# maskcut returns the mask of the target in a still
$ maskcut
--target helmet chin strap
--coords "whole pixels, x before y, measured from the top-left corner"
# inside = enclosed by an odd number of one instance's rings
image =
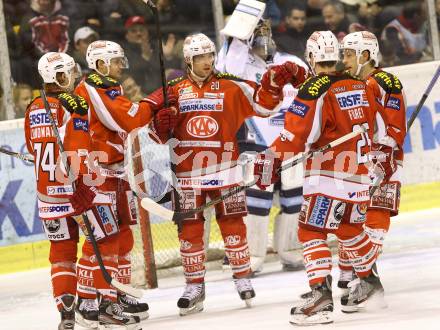
[[[357,58],[357,69],[355,75],[355,76],[359,76],[360,73],[362,69],[366,64],[367,66],[368,61],[363,64],[360,63],[360,61],[361,55],[358,55]]]
[[[109,75],[110,71],[110,61],[107,62],[107,60],[103,62],[106,64],[107,67],[107,71],[106,69],[107,72],[105,74],[101,72],[97,67],[96,70],[99,74],[100,74],[106,77]]]
[[[68,76],[68,81],[66,85],[62,85],[57,81],[59,80],[55,79],[55,84],[59,86],[60,88],[65,89],[70,86],[71,80],[71,75]]]
[[[213,70],[211,70],[211,73],[206,76],[207,77],[202,77],[196,74],[193,70],[193,62],[191,59],[191,65],[187,64],[188,69],[192,77],[196,80],[200,82],[203,82],[210,76]],[[213,61],[212,68],[214,64],[214,62]]]

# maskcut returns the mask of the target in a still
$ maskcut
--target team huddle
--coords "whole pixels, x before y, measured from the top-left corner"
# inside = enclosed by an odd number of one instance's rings
[[[285,56],[258,44],[258,37],[254,41],[255,49],[241,48],[245,59],[243,65],[234,65],[233,55],[240,47],[239,41],[230,38],[218,57],[214,43],[202,33],[191,35],[184,40],[183,53],[187,71],[185,76],[167,83],[167,101],[161,88],[136,103],[126,98],[119,80],[128,62],[121,47],[114,42],[101,40],[90,43],[87,52],[87,62],[91,72],[75,86],[79,73],[73,59],[65,53],[49,53],[42,56],[37,65],[46,91],[28,106],[25,118],[26,147],[34,157],[39,215],[50,243],[51,278],[54,298],[61,316],[58,329],[74,329],[75,322],[85,327],[140,329],[140,322],[148,317],[149,305],[111,286],[99,264],[99,257],[110,277],[129,286],[131,271],[130,252],[133,247],[133,236],[129,226],[137,222],[134,194],[131,190],[124,167],[124,153],[127,134],[148,125],[162,144],[172,137],[179,142],[173,149],[174,170],[177,180],[182,183],[173,199],[174,209],[191,210],[223,195],[240,183],[227,176],[212,181],[226,170],[240,169],[239,153],[253,152],[255,186],[215,204],[215,215],[224,241],[225,253],[239,297],[249,306],[255,294],[250,277],[262,270],[267,247],[269,214],[275,189],[279,186],[281,213],[279,224],[277,249],[284,268],[297,269],[305,267],[311,291],[302,295],[299,303],[290,310],[290,323],[297,325],[333,323],[332,256],[326,239],[329,233],[337,235],[340,276],[337,286],[345,291],[341,299],[341,311],[349,313],[360,311],[373,301],[385,308],[384,293],[376,265],[392,217],[398,213],[404,137],[406,133],[405,104],[401,83],[395,76],[378,68],[379,47],[375,35],[365,31],[348,34],[340,44],[330,31],[313,32],[307,42],[306,55],[307,65],[298,59]],[[177,304],[181,316],[202,311],[205,297],[205,248],[203,211],[183,218],[178,233],[186,287]],[[290,169],[285,171],[280,168],[299,155],[311,154],[300,166],[303,172],[299,181],[294,179]],[[79,229],[86,235],[81,257],[77,260]],[[303,247],[303,260],[293,260],[288,251]],[[264,128],[267,123],[276,124],[279,134],[267,133]],[[45,107],[49,109],[58,131],[53,130]],[[92,232],[86,229],[83,213],[92,225]],[[309,153],[329,145],[333,146],[325,152]],[[340,143],[331,143],[347,136],[355,136]],[[243,140],[239,135],[240,127],[246,127]],[[341,70],[337,64],[342,61],[345,67]]]

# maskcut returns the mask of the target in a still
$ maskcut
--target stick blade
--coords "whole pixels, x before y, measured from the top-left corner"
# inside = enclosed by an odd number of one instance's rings
[[[151,199],[149,198],[143,198],[141,201],[141,206],[146,210],[151,213],[161,217],[165,219],[169,220],[173,219],[174,211],[168,209],[160,205]]]
[[[111,285],[117,289],[117,290],[125,293],[136,298],[140,298],[144,295],[143,294],[142,290],[132,287],[132,286],[121,283],[114,279],[111,281]]]

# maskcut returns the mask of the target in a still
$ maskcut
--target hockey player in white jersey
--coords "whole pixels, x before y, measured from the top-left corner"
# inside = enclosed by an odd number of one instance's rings
[[[259,118],[255,117],[248,119],[239,132],[239,142],[240,152],[260,152],[268,147],[279,135],[284,125],[284,115],[297,93],[297,87],[306,79],[307,71],[307,65],[297,57],[289,54],[278,52],[273,40],[269,21],[260,20],[249,40],[241,40],[233,33],[238,29],[224,28],[223,33],[227,39],[219,53],[216,66],[217,70],[235,75],[241,78],[259,83],[264,72],[272,65],[279,65],[289,61],[295,70],[301,70],[303,78],[286,85],[283,89],[284,99],[280,112],[268,118]],[[264,191],[255,186],[246,191],[248,212],[245,222],[247,229],[247,236],[251,257],[251,268],[254,273],[261,272],[266,255],[268,243],[269,215],[274,200],[274,190],[279,190],[279,202],[281,211],[275,222],[273,248],[277,251],[284,270],[296,270],[303,267],[302,256],[295,257],[293,250],[301,247],[298,242],[296,233],[297,225],[297,217],[302,201],[302,167],[295,167],[288,171],[284,171],[280,181],[269,187]]]

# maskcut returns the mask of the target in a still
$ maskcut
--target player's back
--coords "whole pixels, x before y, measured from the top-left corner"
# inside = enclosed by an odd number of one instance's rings
[[[365,83],[345,74],[321,74],[307,80],[300,88],[297,96],[286,114],[286,123],[283,135],[285,139],[295,140],[307,150],[315,150],[333,141],[362,127],[369,129],[373,126],[373,115],[369,109],[372,98],[367,92]],[[337,198],[348,199],[349,193],[355,191],[359,192],[359,197],[366,188],[367,178],[362,176],[368,172],[365,166],[366,154],[369,150],[370,136],[363,134],[329,150],[322,156],[316,155],[307,161],[305,171],[304,195],[323,193]]]
[[[60,155],[56,137],[53,131],[51,123],[47,115],[42,97],[38,97],[28,106],[25,117],[25,131],[26,143],[28,150],[34,157],[40,218],[56,218],[71,213],[71,207],[67,199],[72,193],[72,187],[68,182],[67,177],[60,169]],[[69,158],[73,172],[85,174],[86,168],[80,156],[86,156],[90,146],[87,115],[88,107],[84,99],[68,93],[60,93],[56,95],[48,95],[48,102],[52,115],[60,133],[60,137],[67,152],[73,151]]]

